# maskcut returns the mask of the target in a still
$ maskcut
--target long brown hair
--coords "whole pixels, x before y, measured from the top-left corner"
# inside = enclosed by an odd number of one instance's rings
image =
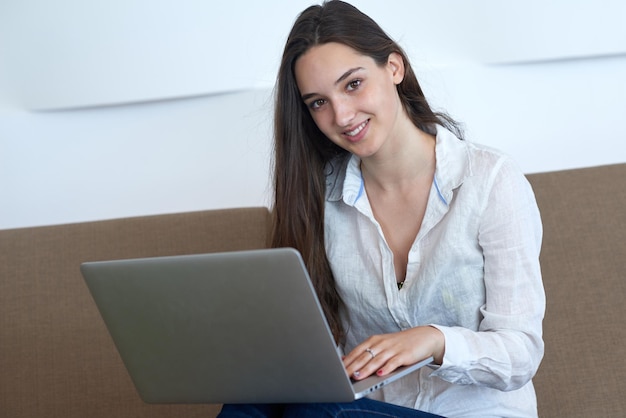
[[[448,127],[460,136],[460,132],[453,120],[443,114],[433,112],[427,102],[404,51],[370,18],[349,4],[338,0],[331,0],[304,10],[297,18],[288,37],[284,50],[275,89],[274,140],[274,191],[273,226],[271,241],[272,247],[292,247],[298,249],[302,255],[332,332],[339,343],[344,335],[340,315],[343,304],[335,286],[335,280],[325,252],[324,232],[325,172],[332,160],[348,153],[333,143],[318,129],[302,99],[296,83],[294,69],[296,61],[313,46],[333,42],[344,44],[374,59],[378,65],[385,65],[390,54],[395,52],[401,55],[405,66],[405,77],[397,88],[403,107],[414,124],[423,131],[434,133],[433,127],[437,124]]]

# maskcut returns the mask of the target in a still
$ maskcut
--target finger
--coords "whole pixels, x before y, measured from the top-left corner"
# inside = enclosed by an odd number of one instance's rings
[[[370,348],[368,347],[362,351],[350,365],[346,369],[349,374],[355,379],[359,380],[367,377],[374,373],[383,365],[387,362],[388,358],[383,353],[379,354],[376,348]]]
[[[361,344],[357,346],[349,353],[344,357],[343,361],[346,368],[355,367],[356,364],[359,368],[363,365],[364,361],[367,357],[363,355],[367,351],[365,351],[369,346],[367,342]]]
[[[376,374],[379,376],[384,376],[389,374],[393,372],[400,367],[405,365],[403,361],[401,361],[399,356],[393,356],[376,370]]]
[[[380,376],[384,376],[405,365],[413,364],[414,360],[407,358],[407,354],[400,351],[396,351],[391,346],[378,352],[378,348],[375,347],[364,353],[353,363],[354,372],[358,381],[373,374]],[[376,347],[383,347],[382,344]]]
[[[368,375],[367,371],[363,370],[371,359],[371,356],[364,351],[359,354],[356,354],[351,362],[346,364],[346,370],[349,375],[355,379],[362,379]]]

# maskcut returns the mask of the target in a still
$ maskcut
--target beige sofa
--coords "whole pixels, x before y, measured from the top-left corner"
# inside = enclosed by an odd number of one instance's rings
[[[212,417],[220,410],[218,405],[146,405],[139,399],[79,273],[81,261],[195,253],[260,248],[266,245],[269,214],[266,208],[231,209],[0,231],[0,417],[22,418],[57,417],[69,418],[100,417]],[[626,164],[530,175],[544,220],[544,242],[542,264],[548,305],[545,323],[546,356],[535,380],[538,395],[539,411],[541,417],[624,417],[626,411]]]

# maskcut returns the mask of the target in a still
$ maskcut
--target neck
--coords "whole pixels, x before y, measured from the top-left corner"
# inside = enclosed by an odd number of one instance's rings
[[[365,181],[370,184],[385,190],[401,189],[405,186],[410,186],[416,181],[432,178],[435,167],[435,137],[416,128],[405,136],[393,142],[390,147],[383,152],[371,157],[366,158],[361,161],[361,168]]]

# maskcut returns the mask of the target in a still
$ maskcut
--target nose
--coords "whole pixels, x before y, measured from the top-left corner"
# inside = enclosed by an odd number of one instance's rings
[[[343,127],[348,127],[353,120],[355,116],[355,111],[348,99],[342,98],[343,99],[336,100],[333,105],[335,121],[338,126]]]

